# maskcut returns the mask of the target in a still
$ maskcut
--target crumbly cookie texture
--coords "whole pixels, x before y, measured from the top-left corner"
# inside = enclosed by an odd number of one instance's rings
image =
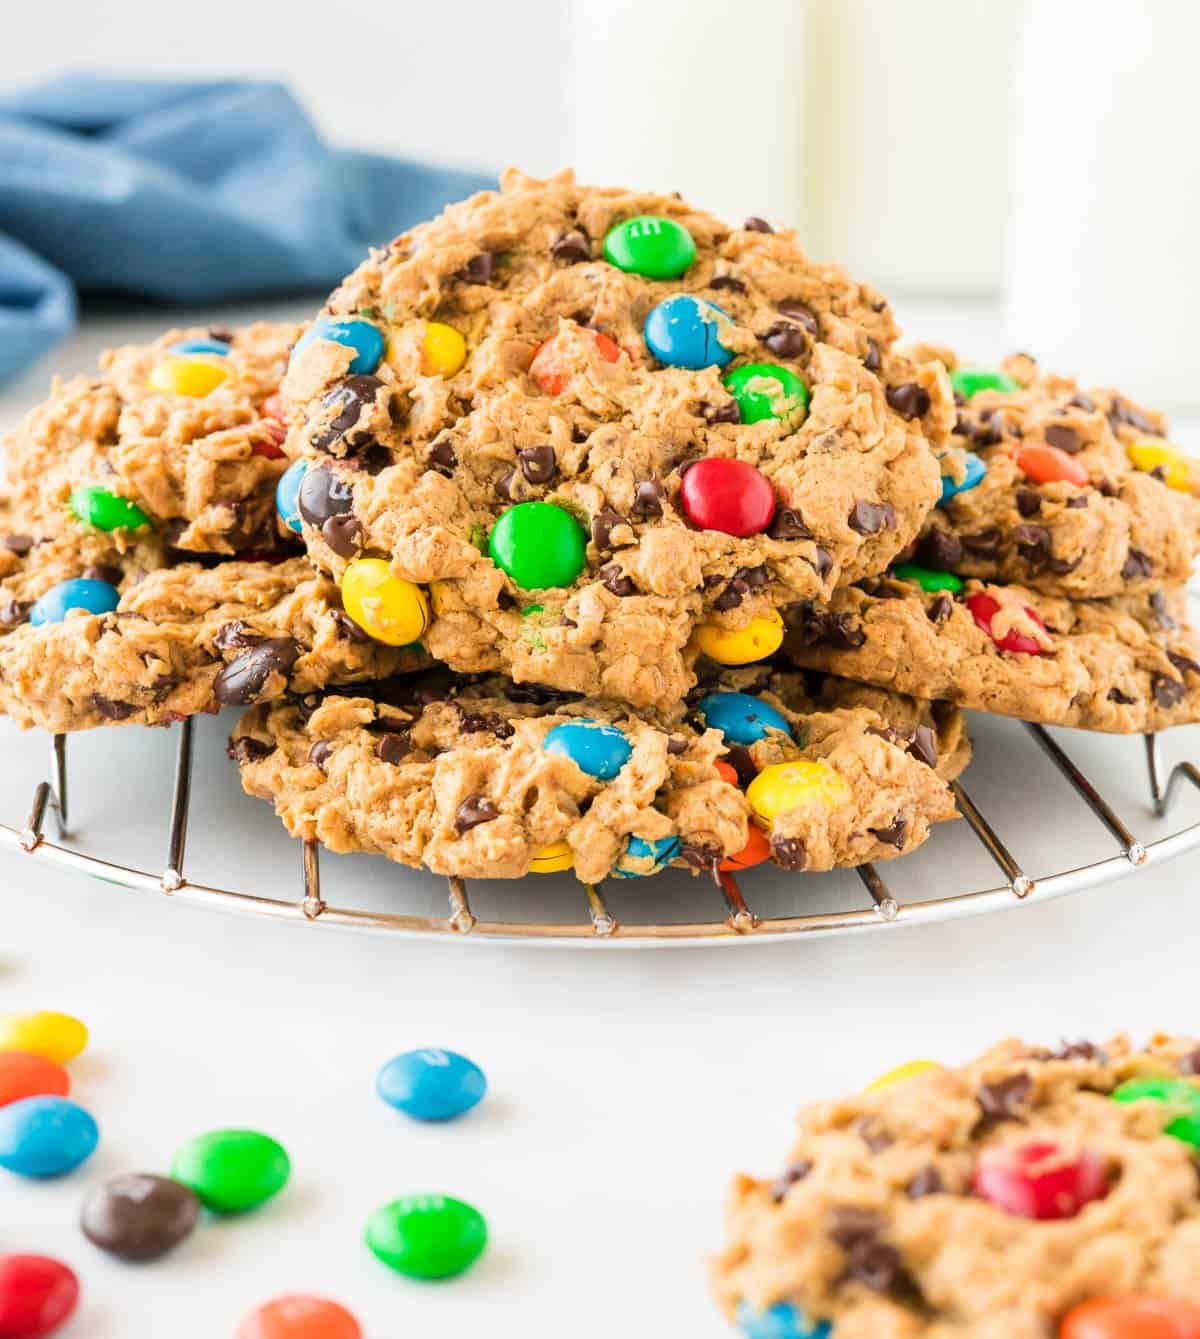
[[[949,477],[961,480],[967,450],[974,453],[988,470],[981,483],[954,495],[932,513],[918,549],[919,558],[934,567],[977,578],[1018,582],[1046,593],[1079,598],[1133,594],[1187,581],[1200,540],[1200,470],[1180,465],[1166,472],[1159,461],[1163,452],[1179,455],[1167,440],[1167,420],[1110,389],[1081,389],[1073,379],[1044,372],[1028,354],[1007,358],[1000,370],[1020,388],[1014,391],[983,389],[959,403],[952,449],[943,456],[943,467]],[[1042,449],[1023,457],[1022,448],[1047,446],[1070,457],[1065,466],[1079,477],[1039,482]],[[952,372],[959,364],[948,350],[922,346],[911,351],[914,358],[937,358]],[[1020,462],[1032,459],[1033,477]]]
[[[755,1317],[774,1305],[831,1325],[836,1339],[1049,1339],[1066,1313],[1086,1300],[1132,1292],[1200,1303],[1200,1188],[1191,1144],[1164,1131],[1182,1112],[1179,1100],[1115,1101],[1110,1094],[1128,1080],[1159,1078],[1196,1089],[1200,1055],[1195,1041],[1159,1036],[1140,1050],[1121,1037],[1100,1048],[1084,1041],[1049,1052],[1006,1041],[962,1069],[936,1067],[853,1098],[814,1106],[801,1113],[798,1139],[782,1176],[771,1180],[738,1177],[727,1214],[727,1245],[712,1267],[716,1295],[729,1316]],[[982,1161],[1041,1141],[1050,1146],[1049,1165],[1084,1155],[1100,1163],[1106,1191],[1068,1218],[1035,1219],[1008,1212],[972,1188]]]
[[[464,672],[502,670],[515,679],[652,707],[678,701],[691,682],[688,640],[702,622],[737,629],[799,595],[823,599],[840,583],[882,570],[915,537],[940,488],[930,444],[945,442],[955,415],[944,368],[935,361],[919,366],[892,351],[897,330],[884,299],[837,268],[809,262],[791,232],[728,227],[674,197],[579,187],[568,172],[543,183],[510,171],[500,192],[476,195],[375,253],[332,295],[326,314],[370,322],[387,336],[386,354],[370,375],[348,375],[355,350],[323,338],[297,348],[283,386],[292,421],[287,450],[331,475],[323,493],[340,498],[332,530],[323,509],[305,519],[303,534],[315,563],[338,576],[359,552],[387,556],[396,577],[431,587],[435,617],[425,640],[432,655]],[[491,561],[486,542],[502,512],[528,501],[550,502],[578,518],[587,544],[582,570],[565,585],[531,593]],[[775,493],[775,513],[767,528],[741,537],[691,522],[681,502],[681,477],[696,460],[715,457],[754,466]],[[652,307],[679,293],[720,305],[713,329],[733,358],[726,368],[666,366],[651,355],[642,330]],[[695,241],[696,258],[680,277],[660,280],[626,272],[604,259],[604,236],[622,221],[647,213],[682,223]],[[746,423],[721,377],[749,362],[767,362],[801,378],[811,397],[808,409]],[[439,376],[426,347],[433,322],[466,341],[461,368]],[[532,602],[543,607],[535,628],[522,613]]]
[[[366,638],[343,612],[336,586],[299,557],[278,563],[229,561],[207,568],[191,562],[146,573],[133,567],[126,552],[122,568],[108,568],[103,576],[123,592],[116,611],[98,615],[75,609],[63,621],[31,626],[27,606],[13,594],[0,609],[23,621],[0,631],[0,710],[20,724],[64,732],[117,723],[164,724],[225,705],[267,700],[290,690],[303,692],[336,682],[375,678],[424,663],[417,651],[385,647]],[[27,570],[10,573],[2,588],[35,597],[54,582],[42,564],[60,561],[66,539],[37,546],[21,558],[0,547],[0,573],[17,563]],[[71,576],[80,576],[76,554],[70,552]]]
[[[41,534],[55,538],[95,528],[75,515],[69,501],[79,490],[94,486],[140,507],[146,523],[105,532],[113,545],[122,548],[154,538],[166,546],[196,553],[231,554],[268,543],[274,529],[274,486],[287,462],[280,445],[285,432],[280,417],[270,417],[270,397],[277,393],[297,326],[260,322],[238,331],[176,328],[147,346],[126,346],[104,354],[98,376],[54,381],[49,398],[30,412],[5,440],[8,487],[17,512],[38,519]],[[212,377],[190,383],[197,393],[223,373],[224,379],[201,395],[156,389],[151,380],[166,366],[188,360],[212,366]],[[173,347],[192,341],[213,342],[228,346],[228,354],[172,355]]]
[[[610,700],[584,699],[488,676],[478,679],[439,671],[374,686],[256,707],[245,716],[229,743],[247,792],[272,802],[291,835],[320,841],[335,852],[366,851],[438,873],[466,877],[519,877],[530,871],[539,853],[565,842],[577,878],[592,884],[610,875],[652,874],[665,861],[701,871],[746,851],[754,815],[739,784],[775,762],[820,762],[840,776],[847,792],[832,807],[814,793],[775,819],[768,850],[786,868],[819,870],[902,854],[925,841],[930,825],[956,813],[947,784],[970,757],[959,714],[853,685],[822,684],[811,691],[803,676],[777,672],[756,686],[743,677],[729,683],[730,690],[751,691],[786,717],[792,737],[778,730],[749,747],[731,748],[720,732],[679,706],[671,714],[638,713]],[[590,775],[570,756],[546,749],[547,736],[558,726],[581,720],[616,726],[629,746],[628,758],[610,780]],[[657,858],[631,843],[665,843]]]
[[[923,591],[916,583],[886,577],[837,592],[828,607],[800,604],[789,611],[785,653],[794,664],[839,674],[924,698],[943,699],[965,707],[1030,721],[1118,733],[1144,732],[1200,720],[1200,645],[1187,620],[1187,601],[1182,588],[1094,602],[1050,597],[1015,585],[999,586],[969,580],[959,593]],[[1002,649],[1001,643],[1014,636],[1029,650]]]

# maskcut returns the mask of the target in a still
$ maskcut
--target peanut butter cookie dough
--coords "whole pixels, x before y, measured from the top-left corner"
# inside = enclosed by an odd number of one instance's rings
[[[423,640],[432,655],[462,672],[503,671],[516,680],[648,706],[669,707],[689,688],[696,645],[730,664],[762,659],[780,642],[777,607],[800,596],[824,599],[838,584],[880,571],[915,538],[940,489],[931,444],[944,444],[955,417],[945,371],[937,361],[919,365],[893,352],[897,329],[884,299],[837,268],[809,262],[794,237],[755,219],[732,229],[673,197],[580,187],[568,173],[542,183],[513,172],[498,193],[477,194],[374,254],[339,289],[294,349],[285,383],[297,509],[284,520],[301,531],[316,564],[354,587],[365,574],[408,612],[363,622],[376,636],[405,638],[419,620],[428,587],[434,617]]]
[[[774,1179],[737,1178],[727,1214],[727,1245],[713,1264],[713,1282],[721,1306],[750,1339],[1078,1339],[1088,1335],[1150,1333],[1138,1326],[1089,1329],[1084,1321],[1158,1316],[1160,1334],[1193,1334],[1200,1323],[1200,1190],[1194,1158],[1200,1137],[1200,1052],[1195,1041],[1158,1035],[1142,1050],[1120,1037],[1102,1047],[1081,1041],[1050,1051],[1008,1040],[959,1070],[916,1061],[884,1076],[856,1098],[810,1106],[800,1117],[798,1138],[786,1168]]]
[[[149,346],[126,346],[103,355],[99,376],[54,381],[49,398],[33,410],[5,440],[5,470],[14,510],[37,520],[42,538],[89,532],[121,548],[147,541],[190,552],[228,555],[269,544],[274,530],[274,487],[286,464],[281,444],[285,434],[277,392],[297,330],[294,325],[261,323],[239,330],[173,329]]]
[[[940,359],[951,373],[959,404],[952,449],[943,455],[945,501],[932,515],[917,551],[918,560],[963,576],[1018,582],[1047,594],[1081,598],[1137,594],[1187,581],[1200,540],[1200,466],[1168,441],[1165,419],[1109,389],[1082,390],[1073,379],[1045,373],[1027,354],[1010,357],[996,370],[960,367],[949,351],[921,347],[911,356]]]
[[[703,689],[690,706],[664,715],[638,713],[610,700],[585,699],[492,676],[475,679],[441,670],[360,689],[343,689],[251,709],[229,744],[247,792],[271,801],[292,836],[319,840],[335,852],[366,851],[446,875],[497,878],[572,868],[584,882],[651,874],[668,864],[715,871],[744,869],[770,858],[791,870],[821,870],[899,855],[924,842],[931,824],[956,814],[947,783],[967,764],[969,749],[959,713],[853,685],[824,682],[810,687],[800,674],[760,672],[756,681],[746,672]]]

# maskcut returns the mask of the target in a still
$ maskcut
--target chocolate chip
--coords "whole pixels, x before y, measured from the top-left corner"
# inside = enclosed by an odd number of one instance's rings
[[[1024,1121],[1027,1104],[1033,1089],[1033,1081],[1028,1073],[1018,1072],[998,1081],[982,1084],[976,1094],[978,1104],[985,1119],[990,1122]]]
[[[311,764],[318,767],[323,773],[326,769],[326,764],[333,751],[333,745],[327,740],[318,740],[311,747],[307,756],[307,761]]]
[[[723,853],[716,847],[710,844],[689,842],[685,841],[681,844],[680,857],[685,864],[694,869],[715,871],[717,866],[723,857]]]
[[[473,794],[466,797],[457,807],[454,823],[456,832],[460,835],[478,826],[494,820],[499,816],[499,812],[491,800],[482,794]]]
[[[906,1188],[906,1195],[911,1199],[917,1199],[944,1192],[945,1187],[941,1174],[935,1166],[929,1165],[917,1172],[909,1182]]]
[[[751,568],[743,567],[736,570],[735,579],[743,582],[750,589],[760,589],[769,583],[769,574],[766,565],[761,565]]]
[[[1042,500],[1039,494],[1032,489],[1023,487],[1016,490],[1015,497],[1017,508],[1021,516],[1025,518],[1032,518],[1041,512]]]
[[[353,486],[345,477],[324,466],[308,469],[301,480],[297,497],[297,506],[301,516],[314,527],[319,528],[332,516],[350,513],[353,503]]]
[[[1108,691],[1107,700],[1111,701],[1119,705],[1132,705],[1137,699],[1133,696],[1125,694],[1119,687],[1113,687]]]
[[[333,609],[331,615],[337,634],[340,639],[360,644],[369,643],[372,639],[345,611],[338,609]]]
[[[889,503],[878,504],[859,499],[855,502],[851,510],[848,520],[849,527],[862,535],[873,535],[886,528],[890,529],[896,526],[896,517],[894,507]]]
[[[1189,1052],[1180,1058],[1177,1064],[1178,1073],[1190,1076],[1200,1076],[1200,1047]]]
[[[1165,595],[1160,591],[1154,591],[1149,598],[1149,604],[1161,627],[1173,631],[1177,626],[1177,622],[1171,614],[1168,607]]]
[[[1185,685],[1180,681],[1160,673],[1154,673],[1151,679],[1152,692],[1156,703],[1160,707],[1166,709],[1176,706],[1183,700],[1186,692]]]
[[[127,719],[134,714],[138,709],[135,704],[108,698],[100,694],[96,693],[91,695],[91,702],[94,709],[106,720],[115,722]]]
[[[1168,659],[1174,667],[1182,673],[1200,674],[1200,662],[1188,655],[1168,649],[1166,653]]]
[[[841,1205],[833,1207],[828,1228],[828,1235],[842,1250],[847,1250],[858,1242],[877,1237],[883,1224],[875,1211],[852,1205]]]
[[[247,705],[258,699],[272,675],[277,674],[286,676],[294,666],[300,651],[298,644],[289,637],[265,639],[225,666],[213,680],[213,693],[216,701],[223,705]]]
[[[480,733],[489,733],[501,739],[511,738],[515,732],[511,724],[495,713],[481,712],[468,712],[461,703],[456,705],[460,718],[460,728],[463,734]]]
[[[705,421],[711,425],[726,423],[740,423],[741,419],[740,410],[736,401],[731,399],[715,406],[707,403],[701,406],[700,412]]]
[[[853,650],[863,646],[867,634],[860,628],[855,626],[849,615],[824,610],[810,602],[803,602],[798,606],[791,606],[792,609],[799,609],[798,626],[794,625],[803,645],[827,645],[840,650]]]
[[[962,546],[970,553],[982,558],[993,558],[997,556],[1002,542],[1002,534],[998,527],[989,527],[982,530],[960,536]]]
[[[85,578],[102,581],[114,586],[119,586],[123,575],[119,568],[105,564],[92,564],[84,569],[81,575]]]
[[[855,1131],[863,1141],[871,1153],[880,1153],[893,1145],[896,1139],[867,1118],[857,1121],[854,1127]]]
[[[427,460],[429,467],[448,475],[457,467],[458,462],[452,441],[448,438],[443,437],[433,441],[427,456]]]
[[[236,737],[230,737],[226,749],[227,756],[233,761],[240,765],[262,759],[274,751],[273,746],[255,739],[249,736]]]
[[[943,594],[939,594],[930,605],[927,610],[927,616],[930,621],[936,624],[944,621],[949,618],[953,610],[954,603],[950,596]]]
[[[790,1188],[807,1177],[812,1170],[813,1164],[810,1160],[802,1160],[788,1167],[772,1184],[770,1192],[774,1202],[778,1203],[783,1199]]]
[[[21,625],[27,620],[32,607],[32,602],[10,600],[0,603],[0,628],[11,629]]]
[[[35,542],[32,536],[25,534],[11,534],[5,536],[0,541],[5,549],[19,556],[24,556],[30,552]]]
[[[241,650],[257,645],[263,641],[263,637],[253,632],[247,623],[242,620],[235,620],[220,626],[213,640],[213,644],[216,650],[223,654],[230,651]]]
[[[322,407],[334,413],[325,429],[312,439],[312,444],[316,449],[327,450],[340,442],[351,448],[370,438],[366,430],[357,430],[360,420],[369,415],[384,384],[378,377],[360,374],[348,377],[327,393],[322,400]]]
[[[518,451],[517,459],[520,470],[527,482],[536,485],[542,485],[550,482],[556,476],[558,467],[556,453],[551,445],[524,448]]]
[[[867,352],[863,360],[865,368],[873,373],[878,373],[881,368],[881,355],[879,347],[875,340],[867,337]]]
[[[718,611],[725,612],[738,607],[749,592],[749,587],[742,581],[732,580],[716,598],[713,603],[713,607]]]
[[[909,382],[893,387],[888,387],[886,391],[887,402],[896,412],[909,419],[919,418],[928,413],[931,407],[931,397],[927,390],[915,382]]]
[[[815,339],[819,338],[820,332],[819,318],[813,309],[805,302],[797,298],[791,298],[782,300],[776,304],[776,308],[782,315],[799,324]]]
[[[1122,578],[1126,580],[1148,577],[1152,574],[1152,565],[1148,555],[1130,546],[1121,571]]]
[[[1107,1054],[1102,1048],[1087,1040],[1082,1040],[1070,1043],[1063,1042],[1056,1051],[1051,1054],[1050,1059],[1062,1060],[1081,1059],[1103,1064],[1107,1062]]]
[[[668,736],[666,748],[669,756],[681,756],[687,752],[689,745],[687,738],[683,736],[676,735]]]
[[[585,262],[591,259],[591,249],[589,239],[582,231],[572,230],[561,235],[550,247],[552,257],[569,265]]]
[[[493,485],[494,490],[499,497],[505,500],[512,500],[513,496],[512,488],[516,475],[516,470],[509,470],[496,479]]]
[[[757,777],[759,770],[748,747],[744,745],[733,744],[729,746],[723,760],[734,768],[739,785],[746,787]]]
[[[635,516],[644,517],[654,517],[661,516],[663,512],[663,500],[666,494],[666,488],[657,478],[638,482],[632,510]]]
[[[804,841],[798,837],[772,836],[770,843],[770,850],[773,861],[782,869],[795,872],[804,870],[807,865],[807,853]]]
[[[1086,412],[1093,412],[1096,407],[1095,402],[1089,397],[1082,393],[1076,393],[1068,403],[1072,406],[1083,410]]]
[[[906,841],[909,829],[908,820],[900,813],[889,826],[869,830],[883,844],[892,846],[898,851],[903,849]]]
[[[962,562],[963,550],[962,543],[954,532],[935,526],[918,541],[917,552],[918,561],[925,565],[940,571],[952,571]]]
[[[350,558],[356,557],[362,548],[363,528],[356,516],[347,514],[332,516],[321,526],[321,534],[329,548],[341,557]]]
[[[356,454],[348,458],[347,463],[373,477],[377,476],[392,463],[392,456],[389,450],[371,439],[368,439],[356,448]]]
[[[492,283],[495,276],[496,264],[495,258],[491,253],[481,252],[472,257],[457,273],[455,277],[464,282],[480,285],[488,285]]]
[[[376,755],[383,762],[392,765],[398,765],[411,751],[411,742],[409,734],[405,729],[398,731],[388,731],[381,734],[376,745]]]
[[[1110,480],[1106,478],[1102,478],[1095,482],[1095,489],[1103,496],[1107,498],[1114,498],[1119,496],[1119,491],[1116,485]]]
[[[723,290],[743,294],[747,291],[745,283],[732,274],[714,275],[709,282],[708,288],[719,291]]]
[[[875,726],[868,726],[866,732],[868,734],[882,739],[886,742],[894,744],[898,739],[897,733],[892,727],[888,726],[881,727]]]
[[[636,586],[633,580],[625,574],[619,564],[613,562],[600,569],[599,575],[602,583],[612,594],[622,598],[630,596],[636,593]]]
[[[772,225],[763,218],[756,216],[750,216],[743,222],[743,228],[750,231],[768,234],[775,232]]]
[[[592,542],[598,550],[605,551],[613,549],[612,532],[617,527],[625,524],[625,518],[610,507],[605,507],[593,518],[592,527]]]
[[[777,540],[810,540],[813,536],[805,524],[802,516],[798,509],[783,507],[776,510],[767,532],[770,537]]]
[[[1051,554],[1052,538],[1050,530],[1044,526],[1031,524],[1021,524],[1013,529],[1012,534],[1019,554],[1027,562],[1036,567],[1044,567]]]
[[[808,337],[799,325],[790,321],[784,320],[774,323],[761,338],[761,342],[778,357],[790,359],[800,358],[805,352],[808,346]]]
[[[908,743],[908,752],[919,761],[932,768],[936,768],[938,759],[935,733],[931,727],[922,724],[915,728],[912,740]]]
[[[236,339],[236,334],[232,328],[220,325],[216,325],[208,328],[208,335],[211,339],[230,344],[234,343]]]
[[[1044,430],[1044,440],[1050,445],[1070,454],[1078,453],[1082,449],[1083,443],[1077,430],[1069,425],[1061,424],[1049,424]]]
[[[863,1239],[849,1248],[847,1265],[842,1278],[843,1282],[857,1282],[880,1295],[900,1299],[917,1295],[918,1290],[914,1280],[904,1265],[902,1256],[894,1246],[878,1240]]]
[[[1064,506],[1068,509],[1086,509],[1089,504],[1089,499],[1087,494],[1078,494],[1067,498]]]

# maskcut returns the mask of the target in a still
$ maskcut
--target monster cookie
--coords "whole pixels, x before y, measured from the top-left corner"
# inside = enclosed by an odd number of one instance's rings
[[[1187,581],[1200,540],[1200,466],[1168,441],[1164,419],[1109,390],[1081,390],[1073,380],[1044,373],[1026,354],[1009,358],[996,371],[959,367],[949,352],[922,347],[912,356],[941,358],[949,370],[960,403],[952,448],[943,455],[943,502],[932,515],[917,552],[919,559],[965,576],[1017,582],[1047,593],[1078,598],[1140,593]]]
[[[1032,721],[1119,733],[1152,731],[1200,719],[1200,644],[1186,621],[1186,597],[1181,588],[1101,601],[1075,601],[1043,595],[1022,587],[991,585],[903,564],[893,575],[839,591],[827,607],[801,603],[788,611],[787,656],[794,664],[844,675],[924,698],[943,699],[966,707]]]
[[[286,464],[281,446],[285,433],[276,392],[296,330],[293,325],[260,323],[241,330],[174,330],[147,347],[123,347],[103,356],[99,377],[54,382],[49,399],[30,412],[6,441],[6,473],[15,511],[37,520],[44,538],[85,531],[102,536],[118,547],[152,538],[166,546],[193,552],[231,554],[271,542],[274,487]]]
[[[750,1339],[1190,1339],[1200,1334],[1200,1192],[1195,1159],[1200,1136],[1200,1052],[1195,1042],[1159,1036],[1141,1051],[1121,1037],[1102,1048],[1084,1041],[1045,1051],[1006,1041],[962,1069],[912,1061],[878,1080],[857,1097],[813,1106],[800,1115],[798,1139],[783,1173],[772,1179],[738,1178],[727,1214],[728,1244],[714,1263],[713,1278],[719,1303]]]
[[[20,724],[62,732],[115,723],[164,723],[230,704],[245,704],[277,696],[285,690],[308,691],[328,683],[375,677],[423,663],[419,651],[385,647],[365,637],[341,607],[338,589],[300,557],[277,563],[228,561],[209,568],[190,562],[147,572],[137,565],[137,548],[103,555],[109,561],[84,567],[69,535],[14,552],[14,538],[23,547],[24,535],[0,540],[0,709]]]
[[[474,196],[371,256],[341,287],[295,347],[283,388],[291,423],[285,523],[302,532],[314,561],[356,591],[363,584],[408,611],[432,596],[431,655],[464,672],[503,670],[516,680],[663,708],[688,689],[696,647],[730,665],[764,658],[781,639],[777,607],[800,596],[824,598],[840,583],[882,570],[915,536],[938,495],[938,469],[928,443],[944,443],[954,416],[945,369],[936,361],[920,366],[892,352],[897,330],[884,300],[837,268],[808,262],[791,233],[776,234],[758,219],[731,229],[673,197],[580,188],[568,173],[542,183],[510,172],[501,193]],[[362,623],[383,641],[407,637],[408,620]]]
[[[651,874],[668,864],[715,871],[743,869],[771,858],[786,868],[819,870],[902,854],[925,840],[931,823],[955,815],[947,782],[967,763],[969,749],[958,713],[853,685],[823,684],[810,694],[801,675],[779,673],[709,685],[685,714],[639,714],[610,700],[584,699],[489,676],[478,679],[438,670],[358,690],[348,689],[256,707],[242,721],[229,744],[247,792],[272,801],[292,836],[317,839],[336,852],[366,851],[451,876],[508,877],[570,869],[584,882]]]

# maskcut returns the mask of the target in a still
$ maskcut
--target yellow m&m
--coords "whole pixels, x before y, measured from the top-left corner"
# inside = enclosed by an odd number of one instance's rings
[[[1129,444],[1126,449],[1129,460],[1138,471],[1149,472],[1161,468],[1166,485],[1178,491],[1193,492],[1200,488],[1200,463],[1170,443],[1151,439],[1146,439]]]
[[[0,1052],[21,1052],[34,1054],[62,1065],[81,1053],[87,1044],[88,1034],[86,1026],[79,1020],[67,1014],[51,1011],[24,1012],[0,1015]]]
[[[155,367],[149,376],[149,384],[153,389],[163,393],[196,398],[205,397],[231,376],[227,368],[214,361],[197,358],[169,358]]]
[[[704,654],[720,664],[731,665],[747,664],[771,656],[782,643],[785,631],[783,620],[773,609],[769,615],[756,617],[743,627],[730,630],[716,623],[702,624],[695,632],[696,643]]]
[[[542,873],[560,872],[571,869],[574,863],[573,851],[566,841],[557,841],[544,846],[533,858],[530,866],[531,872]]]
[[[746,789],[746,798],[757,818],[769,828],[777,817],[815,801],[832,808],[851,799],[851,787],[840,774],[823,762],[799,760],[764,767]]]
[[[877,1092],[894,1084],[902,1082],[933,1070],[937,1070],[943,1067],[936,1062],[926,1059],[916,1059],[899,1065],[879,1076],[863,1090],[867,1093]]]
[[[427,322],[422,344],[422,374],[427,375],[451,376],[461,369],[466,359],[466,344],[462,335],[451,326],[438,322]]]
[[[358,558],[349,563],[342,577],[341,592],[344,609],[354,621],[375,640],[394,646],[404,646],[419,639],[426,630],[430,618],[428,600],[423,590],[412,583],[393,576],[387,562],[378,558]]]

